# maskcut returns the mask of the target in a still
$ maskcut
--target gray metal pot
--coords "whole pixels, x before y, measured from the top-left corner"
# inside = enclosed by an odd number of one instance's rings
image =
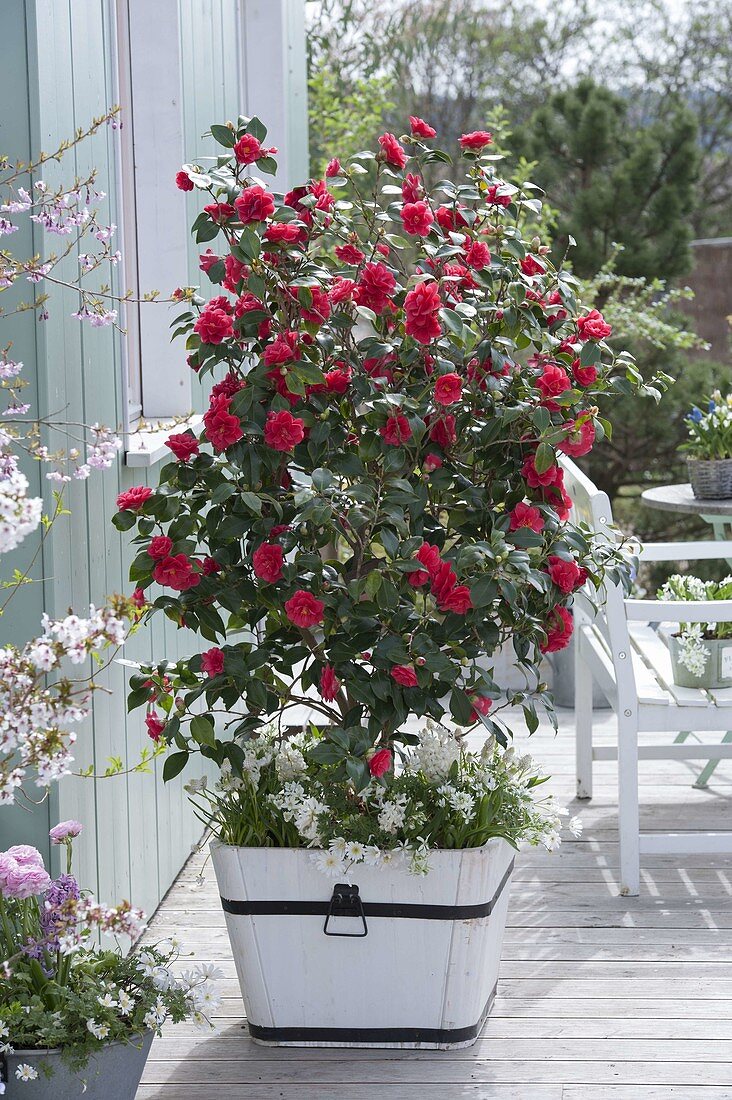
[[[703,639],[702,643],[709,653],[704,672],[701,676],[695,676],[679,661],[680,641],[676,635],[670,635],[669,640],[669,649],[671,658],[674,682],[679,686],[693,688],[732,688],[732,639]]]
[[[114,1042],[106,1045],[93,1055],[82,1070],[74,1072],[64,1063],[60,1049],[40,1050],[16,1050],[2,1058],[6,1081],[5,1100],[122,1100],[134,1100],[150,1050],[154,1033],[148,1031],[125,1042]],[[38,1072],[38,1079],[31,1081],[19,1081],[16,1077],[16,1068],[23,1063],[31,1064]]]

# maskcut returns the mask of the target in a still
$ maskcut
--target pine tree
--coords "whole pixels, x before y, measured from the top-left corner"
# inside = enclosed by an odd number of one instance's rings
[[[628,104],[617,94],[585,77],[574,87],[551,96],[546,104],[535,112],[525,130],[518,137],[522,152],[536,163],[533,179],[552,195],[553,204],[558,208],[557,248],[563,250],[572,236],[578,243],[569,253],[574,269],[582,278],[595,274],[611,254],[614,242],[625,245],[617,265],[621,275],[669,278],[689,270],[690,216],[695,206],[695,184],[698,166],[695,120],[683,104],[670,105],[663,118],[638,129],[628,128]]]

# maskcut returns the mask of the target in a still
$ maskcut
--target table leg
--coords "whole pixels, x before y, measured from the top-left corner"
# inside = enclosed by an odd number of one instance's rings
[[[716,540],[727,540],[732,539],[732,520],[724,516],[710,515],[701,514],[700,518],[711,526]],[[732,568],[732,559],[726,559],[730,568]]]
[[[700,773],[693,785],[696,788],[705,788],[709,780],[720,762],[720,759],[709,761]],[[732,739],[732,731],[728,731],[722,739],[722,743],[729,743]]]

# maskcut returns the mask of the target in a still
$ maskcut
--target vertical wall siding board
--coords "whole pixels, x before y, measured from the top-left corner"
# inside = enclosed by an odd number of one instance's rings
[[[2,9],[0,43],[0,64],[7,87],[13,89],[12,108],[0,112],[0,148],[5,153],[28,163],[36,134],[31,135],[31,117],[37,101],[35,51],[29,47],[26,31],[24,0],[8,0]],[[27,538],[15,552],[3,554],[1,561],[3,579],[11,577],[16,569],[25,572],[33,556],[40,549],[38,559],[30,574],[34,583],[24,585],[16,591],[0,619],[0,645],[10,642],[21,644],[39,630],[44,607],[43,590],[43,551],[40,532]],[[38,409],[39,393],[36,360],[36,320],[31,311],[5,317],[2,321],[2,347],[12,343],[11,357],[24,363],[23,376],[27,384],[23,396],[33,409]],[[50,797],[31,815],[20,805],[3,807],[0,811],[0,851],[16,842],[22,831],[26,842],[38,847],[47,859],[50,855],[48,835],[51,801]],[[21,256],[33,255],[36,249],[34,241],[37,234],[32,223],[25,219],[13,219],[20,227],[6,245]],[[3,291],[2,302],[4,310],[9,314],[21,301],[28,301],[33,295],[33,287],[23,280],[17,286]],[[39,464],[29,460],[21,463],[33,496],[39,496],[45,489]],[[33,787],[33,797],[41,796],[41,789]],[[8,598],[4,592],[0,605]]]
[[[113,101],[113,89],[106,76],[103,0],[87,0],[82,4],[72,3],[72,39],[75,73],[85,73],[85,80],[75,79],[74,90],[77,120],[100,116]],[[126,778],[95,780],[98,827],[99,890],[101,898],[130,897],[129,845],[124,842],[128,834]],[[112,426],[118,425],[115,347],[117,338],[113,328],[92,328],[82,328],[82,373],[86,419]],[[116,589],[114,564],[107,556],[109,517],[114,508],[114,470],[108,476],[96,474],[86,482],[88,529],[86,536],[91,597],[98,604]],[[118,666],[113,666],[100,676],[100,683],[113,694],[102,691],[94,696],[93,719],[95,754],[98,772],[102,772],[109,757],[125,757],[125,729],[120,713],[124,698]],[[98,211],[102,224],[114,224],[114,151],[109,142],[110,129],[106,127],[79,148],[78,170],[84,175],[94,166],[105,180],[98,187],[108,194]]]
[[[36,0],[34,25],[38,88],[38,130],[36,148],[53,149],[62,139],[72,136],[76,123],[73,89],[74,75],[71,40],[69,4]],[[83,419],[81,325],[70,315],[77,307],[76,296],[62,288],[55,288],[51,296],[49,320],[42,324],[43,351],[37,364],[42,395],[38,406],[43,415],[67,409],[68,420]],[[71,605],[82,614],[89,601],[89,582],[84,534],[88,529],[84,485],[72,482],[64,498],[73,515],[59,518],[48,541],[52,556],[46,561],[46,609],[51,616],[63,616]],[[97,829],[94,784],[69,779],[58,787],[58,813],[63,817],[76,817],[86,825],[85,839],[78,846],[77,869],[92,889],[98,890],[96,837]],[[74,151],[67,153],[60,166],[50,162],[43,167],[43,177],[50,187],[73,180],[76,168]],[[89,721],[80,726],[74,756],[80,763],[94,760],[93,725]],[[72,278],[77,272],[77,260],[71,256],[64,263],[64,271]],[[47,237],[43,244],[47,253],[58,249],[58,240]],[[83,533],[77,552],[74,542],[74,531]]]

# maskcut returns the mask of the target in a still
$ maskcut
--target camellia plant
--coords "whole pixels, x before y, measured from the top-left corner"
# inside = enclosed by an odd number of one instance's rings
[[[552,266],[546,245],[521,233],[540,207],[536,187],[513,185],[499,176],[488,132],[462,136],[463,179],[426,190],[424,170],[451,158],[431,145],[435,130],[413,117],[409,135],[382,134],[376,151],[329,163],[326,175],[279,197],[250,172],[275,169],[259,119],[211,127],[224,151],[211,166],[185,165],[176,182],[182,190],[202,189],[211,197],[193,225],[203,270],[219,292],[207,302],[196,297],[175,322],[194,372],[214,382],[200,437],[188,428],[168,438],[173,460],[162,468],[158,488],[138,487],[121,495],[114,523],[122,530],[136,528],[137,555],[130,570],[138,601],[199,633],[211,646],[174,665],[163,662],[132,677],[130,706],[146,706],[149,733],[172,744],[163,774],[172,778],[196,751],[241,775],[247,744],[275,716],[281,733],[287,709],[305,704],[324,719],[307,760],[358,793],[377,775],[388,783],[395,749],[418,741],[403,729],[409,715],[440,721],[447,713],[460,728],[479,723],[506,745],[503,706],[520,703],[533,731],[540,654],[566,647],[572,633],[571,598],[576,588],[626,576],[622,550],[570,520],[560,455],[583,456],[611,430],[597,414],[597,396],[645,388],[630,356],[609,349],[610,328],[596,310],[582,311],[571,273]],[[494,654],[508,643],[527,676],[527,690],[506,692],[494,676]]]

